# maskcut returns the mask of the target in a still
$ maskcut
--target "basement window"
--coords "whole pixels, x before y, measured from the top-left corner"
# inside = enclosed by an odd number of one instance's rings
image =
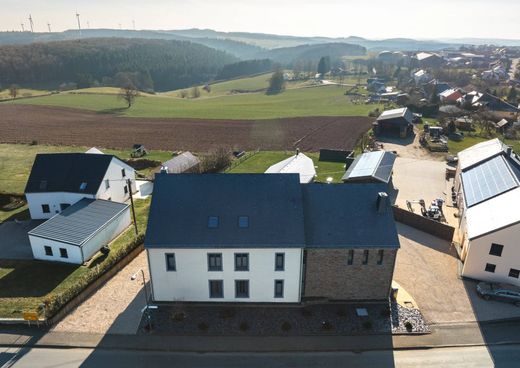
[[[509,273],[509,277],[516,278],[518,279],[520,276],[520,270],[511,268]]]
[[[367,265],[368,264],[369,254],[369,250],[364,250],[363,255],[362,263],[363,265]]]

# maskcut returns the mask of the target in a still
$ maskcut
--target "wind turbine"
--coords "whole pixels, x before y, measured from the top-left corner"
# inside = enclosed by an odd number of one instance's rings
[[[78,24],[79,36],[81,39],[81,27],[80,18],[80,14],[76,12],[77,24]]]
[[[22,32],[26,32],[25,31],[24,23],[21,23],[22,31]]]
[[[47,25],[48,27],[48,32],[51,33],[52,32],[51,29],[51,25],[48,21]]]
[[[33,27],[34,26],[32,16],[30,15],[28,19],[30,24],[31,31],[32,33],[34,32]]]

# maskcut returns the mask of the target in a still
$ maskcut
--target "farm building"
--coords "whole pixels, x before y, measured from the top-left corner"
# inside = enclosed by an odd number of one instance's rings
[[[398,135],[402,138],[405,138],[413,132],[413,113],[407,107],[384,111],[377,119],[376,134],[383,134]]]
[[[84,198],[73,205],[62,211],[32,230],[28,234],[34,258],[39,260],[54,261],[77,264],[81,264],[87,261],[95,254],[128,227],[131,223],[129,205],[110,201],[90,199]]]
[[[162,164],[162,169],[171,174],[175,174],[187,172],[188,173],[198,172],[200,163],[200,160],[190,152],[183,152]]]
[[[457,89],[447,89],[439,94],[439,95],[441,102],[448,103],[457,103],[455,102],[463,96],[463,94]]]
[[[392,185],[392,177],[393,167],[396,157],[394,153],[382,151],[375,151],[373,152],[363,153],[357,157],[342,178],[342,181],[346,183],[382,183],[389,184],[390,188]]]
[[[445,62],[443,58],[439,55],[434,53],[420,52],[412,56],[412,62],[416,67],[427,68],[440,68]]]
[[[316,171],[314,163],[312,159],[305,155],[299,152],[298,151],[295,155],[288,158],[269,167],[264,173],[271,174],[276,174],[280,173],[287,174],[294,173],[299,174],[300,182],[304,184],[313,182],[316,175]]]
[[[479,280],[494,282],[501,282],[520,285],[520,250],[518,246],[518,234],[520,234],[520,214],[517,209],[520,202],[520,162],[512,150],[496,138],[473,146],[460,152],[454,188],[457,198],[460,216],[460,242],[462,247],[461,256],[464,263],[462,271],[463,276]]]
[[[377,184],[343,185],[314,184],[302,185],[296,174],[210,174],[206,175],[184,174],[175,175],[157,174],[145,242],[151,277],[153,300],[164,302],[245,302],[298,303],[305,299],[346,300],[388,300],[399,241],[392,213],[385,192],[386,186]]]
[[[135,173],[134,169],[113,155],[83,153],[57,153],[53,154],[37,154],[25,190],[30,213],[32,219],[48,219],[59,213],[84,198],[103,199],[119,202],[124,202],[129,199],[129,192],[127,180],[131,181],[131,190],[135,193]]]

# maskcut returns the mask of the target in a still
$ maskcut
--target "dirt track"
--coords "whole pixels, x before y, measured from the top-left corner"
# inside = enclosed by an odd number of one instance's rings
[[[291,150],[297,147],[305,151],[316,151],[322,148],[352,149],[359,136],[370,128],[372,119],[365,117],[312,117],[269,120],[222,120],[130,118],[73,109],[37,106],[26,106],[3,103],[0,107],[0,143],[29,143],[34,140],[41,144],[96,146],[108,148],[126,148],[135,143],[141,143],[151,149],[205,151],[217,146],[223,146],[246,150],[260,148],[266,150]]]

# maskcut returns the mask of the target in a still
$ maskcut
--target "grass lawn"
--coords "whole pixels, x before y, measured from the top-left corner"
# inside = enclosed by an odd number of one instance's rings
[[[262,151],[244,160],[243,162],[229,170],[228,173],[263,173],[272,165],[289,157],[294,154],[293,152],[283,151]],[[316,181],[325,182],[328,177],[333,177],[333,182],[337,183],[341,182],[341,178],[345,172],[345,165],[341,163],[325,162],[319,161],[319,153],[304,153],[313,160],[316,167],[317,175]]]
[[[50,91],[45,90],[41,90],[29,89],[21,88],[19,89],[18,90],[18,94],[17,98],[29,97],[43,95],[50,93]],[[11,100],[11,97],[9,93],[9,89],[3,89],[5,90],[0,90],[0,101],[5,100]]]
[[[25,311],[36,311],[38,307],[45,299],[57,296],[74,286],[83,278],[97,271],[97,267],[106,262],[110,262],[125,245],[135,238],[134,228],[130,227],[110,244],[111,251],[108,256],[98,254],[88,266],[71,265],[53,262],[33,261],[0,261],[0,318],[20,318]],[[135,205],[139,232],[145,231],[148,214],[150,199],[145,200],[136,200]]]
[[[354,104],[348,97],[344,96],[345,88],[334,86],[320,86],[316,87],[288,89],[279,95],[267,95],[263,93],[254,93],[218,96],[213,98],[185,99],[164,96],[144,97],[138,98],[133,106],[129,109],[121,109],[125,106],[116,96],[96,94],[75,94],[65,93],[17,101],[13,103],[37,105],[47,105],[85,109],[100,112],[112,113],[117,112],[129,117],[186,118],[217,119],[267,119],[289,117],[316,116],[367,116],[369,111],[381,106],[376,105]]]
[[[457,153],[478,143],[494,138],[494,137],[489,138],[485,138],[478,136],[466,136],[461,142],[456,142],[449,139],[448,144],[449,152],[453,154]],[[511,140],[505,139],[501,136],[496,136],[506,144],[512,146],[514,152],[520,153],[520,140]]]

